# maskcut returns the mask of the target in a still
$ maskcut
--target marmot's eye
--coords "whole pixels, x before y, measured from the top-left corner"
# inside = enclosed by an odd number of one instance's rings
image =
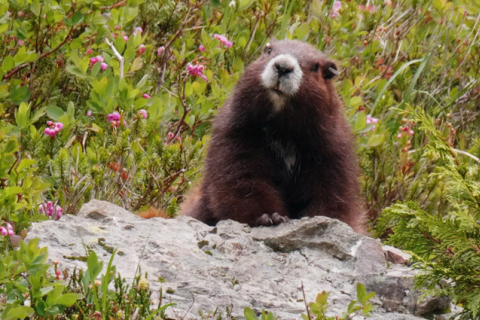
[[[267,43],[267,45],[264,50],[265,53],[269,55],[270,55],[271,51],[272,53],[272,49]]]
[[[313,72],[318,72],[320,66],[319,63],[317,63],[313,65],[310,70]]]

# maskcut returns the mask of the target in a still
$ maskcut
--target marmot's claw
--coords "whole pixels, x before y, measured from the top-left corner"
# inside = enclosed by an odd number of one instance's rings
[[[274,224],[277,225],[281,223],[285,223],[289,221],[288,217],[287,216],[283,216],[281,215],[277,212],[276,212],[271,215],[271,219],[272,218]]]
[[[281,223],[285,223],[289,221],[288,217],[280,215],[278,212],[276,212],[270,215],[266,213],[264,213],[259,219],[258,217],[257,224],[259,226],[266,226],[277,225]]]

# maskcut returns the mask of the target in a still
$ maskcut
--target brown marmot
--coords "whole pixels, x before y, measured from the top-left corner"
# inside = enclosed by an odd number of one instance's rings
[[[337,73],[336,65],[311,45],[298,41],[283,40],[267,44],[262,55],[246,68],[232,95],[215,117],[212,136],[207,153],[201,186],[191,193],[181,208],[181,214],[189,215],[213,226],[220,220],[231,219],[254,226],[276,225],[291,219],[321,215],[338,219],[345,222],[358,232],[364,232],[361,206],[357,198],[359,194],[358,165],[353,143],[353,135],[341,112],[343,108],[331,80]]]

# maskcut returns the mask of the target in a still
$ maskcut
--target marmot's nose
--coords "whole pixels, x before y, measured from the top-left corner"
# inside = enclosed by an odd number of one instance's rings
[[[278,75],[280,77],[284,76],[290,73],[294,70],[294,66],[291,65],[286,63],[276,62],[273,66],[274,69]]]

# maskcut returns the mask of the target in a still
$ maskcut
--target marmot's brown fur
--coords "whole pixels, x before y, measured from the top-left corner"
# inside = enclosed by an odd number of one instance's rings
[[[331,79],[338,73],[335,64],[310,45],[299,41],[275,41],[267,45],[262,55],[245,70],[232,95],[215,117],[212,136],[206,157],[202,185],[192,193],[182,207],[181,213],[194,217],[212,226],[222,219],[231,219],[254,226],[263,225],[275,225],[291,219],[320,215],[340,219],[359,232],[363,232],[362,208],[357,198],[359,193],[358,166],[350,128],[342,114],[342,106]]]

